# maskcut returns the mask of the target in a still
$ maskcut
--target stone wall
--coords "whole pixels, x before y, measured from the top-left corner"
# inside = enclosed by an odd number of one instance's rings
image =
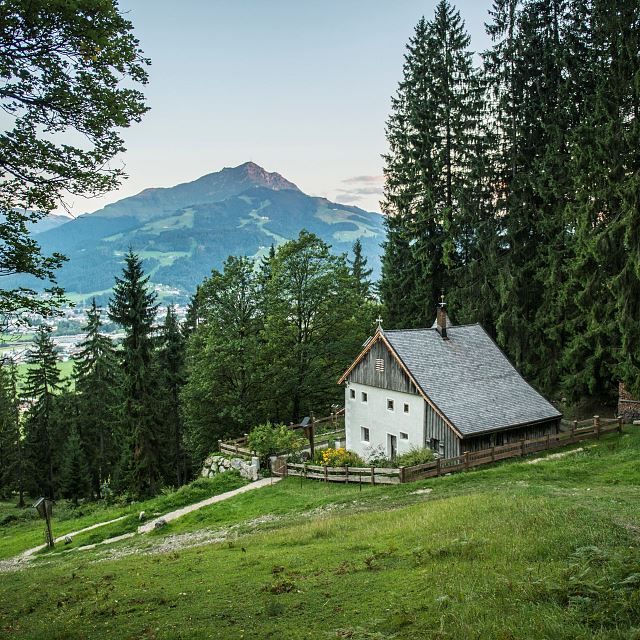
[[[631,422],[635,420],[640,420],[640,400],[632,397],[625,387],[623,383],[619,383],[618,416],[622,417],[625,422]]]
[[[231,459],[221,455],[211,455],[205,459],[201,474],[202,477],[213,477],[217,474],[226,472],[232,470],[238,471],[242,477],[252,481],[258,480],[259,464],[259,457],[253,457],[250,462],[244,459],[235,457]]]

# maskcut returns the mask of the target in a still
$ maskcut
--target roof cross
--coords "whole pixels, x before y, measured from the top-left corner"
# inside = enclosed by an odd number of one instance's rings
[[[382,329],[382,324],[383,320],[379,315],[377,319],[376,318],[377,327],[378,329]]]

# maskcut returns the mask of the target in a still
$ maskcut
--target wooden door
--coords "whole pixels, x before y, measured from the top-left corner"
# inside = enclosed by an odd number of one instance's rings
[[[396,460],[397,454],[397,436],[388,433],[388,455],[391,461]]]

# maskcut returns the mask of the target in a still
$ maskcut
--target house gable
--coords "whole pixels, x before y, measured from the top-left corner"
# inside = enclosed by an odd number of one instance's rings
[[[355,365],[343,375],[340,382],[348,381],[354,383],[406,393],[421,395],[410,377],[403,369],[384,341],[380,337],[379,332],[372,339],[359,359],[355,360]]]

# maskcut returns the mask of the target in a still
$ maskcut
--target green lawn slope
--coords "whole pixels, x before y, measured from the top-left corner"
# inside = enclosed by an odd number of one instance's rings
[[[408,485],[385,487],[328,484],[292,479],[197,511],[150,535],[87,552],[77,551],[39,558],[32,568],[0,575],[0,638],[247,638],[456,639],[567,639],[571,638],[628,639],[640,637],[640,430],[629,427],[624,434],[582,443],[579,451],[535,464],[526,459]]]

